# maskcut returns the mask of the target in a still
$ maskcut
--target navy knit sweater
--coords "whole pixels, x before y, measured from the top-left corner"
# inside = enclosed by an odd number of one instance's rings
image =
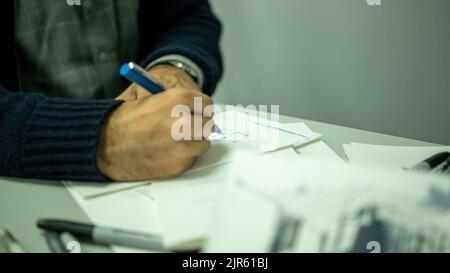
[[[14,0],[0,0],[0,35],[3,46],[0,56],[0,136],[0,176],[44,179],[51,180],[108,181],[98,170],[96,160],[98,136],[105,118],[122,102],[111,100],[80,100],[60,98],[51,98],[40,94],[14,92],[18,87],[15,65],[14,30]],[[205,74],[205,92],[212,93],[222,73],[222,64],[218,44],[221,29],[220,24],[212,13],[207,0],[141,0],[140,21],[142,35],[141,56],[144,66],[161,57],[170,54],[181,54],[195,61],[202,69]]]

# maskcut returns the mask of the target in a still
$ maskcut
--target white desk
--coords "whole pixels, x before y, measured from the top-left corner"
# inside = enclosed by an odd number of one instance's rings
[[[43,252],[49,250],[40,230],[36,226],[37,219],[42,218],[58,218],[69,219],[84,222],[89,222],[89,219],[72,197],[63,185],[57,182],[51,183],[45,183],[33,181],[26,181],[18,179],[0,179],[0,229],[5,229],[12,233],[26,251],[33,252]],[[414,140],[402,138],[343,127],[310,121],[288,117],[281,117],[280,122],[304,122],[313,130],[323,135],[325,141],[336,153],[345,158],[344,151],[342,145],[352,142],[357,142],[373,144],[407,146],[428,146],[432,144]],[[84,251],[110,251],[107,248],[96,246],[83,246]]]

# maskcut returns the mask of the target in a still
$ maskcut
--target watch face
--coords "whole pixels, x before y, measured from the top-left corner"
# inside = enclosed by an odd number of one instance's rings
[[[186,67],[181,63],[179,62],[174,62],[173,65],[178,68],[183,69]]]
[[[194,69],[186,64],[183,63],[178,61],[174,61],[169,63],[176,67],[183,70],[187,73],[192,77],[195,79],[198,77]]]

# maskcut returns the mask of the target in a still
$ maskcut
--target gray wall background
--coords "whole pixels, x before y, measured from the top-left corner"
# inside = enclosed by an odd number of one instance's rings
[[[383,6],[371,7],[363,0],[211,0],[214,8],[224,24],[224,35],[222,43],[226,68],[225,76],[215,96],[215,102],[234,104],[279,104],[284,114],[346,126],[445,144],[450,144],[450,0],[383,0]]]

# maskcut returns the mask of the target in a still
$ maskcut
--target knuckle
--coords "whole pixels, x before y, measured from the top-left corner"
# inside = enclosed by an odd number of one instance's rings
[[[179,141],[178,143],[177,141],[177,147],[175,152],[179,155],[182,156],[190,155],[189,154],[191,150],[191,146],[189,142],[187,141]]]
[[[189,91],[184,89],[185,88],[177,88],[173,89],[173,94],[175,98],[176,101],[183,101],[190,100],[192,99],[192,95]]]
[[[203,102],[205,106],[206,105],[213,105],[214,103],[212,98],[208,96],[205,95],[204,98]]]

